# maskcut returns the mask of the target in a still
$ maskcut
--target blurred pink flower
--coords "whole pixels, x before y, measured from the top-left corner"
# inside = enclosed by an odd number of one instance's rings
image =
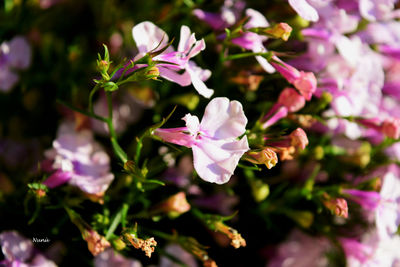
[[[25,38],[21,36],[16,36],[9,42],[3,42],[0,46],[0,91],[8,92],[18,82],[19,78],[18,74],[15,73],[16,70],[23,70],[28,68],[30,64],[31,60],[31,50],[30,46]]]
[[[153,133],[165,141],[192,148],[193,154],[194,167],[196,171],[203,180],[220,184],[228,182],[236,167],[241,157],[249,148],[246,135],[239,140],[237,138],[245,132],[245,128],[247,123],[247,119],[243,111],[242,105],[237,101],[231,101],[227,98],[219,97],[210,101],[206,108],[201,122],[200,123],[198,117],[187,114],[183,119],[186,123],[186,127],[166,129],[158,129]]]
[[[45,152],[47,160],[50,164],[50,168],[48,171],[54,172],[43,183],[49,187],[53,188],[67,182],[71,185],[76,186],[86,193],[101,196],[107,189],[110,184],[113,180],[114,176],[110,171],[110,161],[109,157],[103,150],[98,143],[94,141],[93,137],[91,132],[87,131],[76,132],[71,124],[62,124],[59,129],[57,138],[53,143],[53,148]]]
[[[137,260],[131,258],[127,258],[116,252],[111,248],[109,248],[104,251],[96,256],[94,259],[94,266],[97,267],[142,267],[142,264]]]
[[[154,57],[153,60],[163,61],[167,63],[158,64],[157,66],[159,70],[160,76],[170,81],[177,83],[182,86],[187,86],[192,84],[198,92],[200,94],[207,98],[211,97],[213,90],[208,88],[204,83],[211,75],[210,70],[204,70],[199,67],[192,61],[189,60],[205,49],[205,44],[204,40],[197,41],[194,35],[186,25],[181,26],[180,39],[177,51],[176,51],[170,46],[162,53]],[[168,44],[168,37],[166,33],[151,22],[145,21],[134,26],[132,30],[133,38],[135,40],[139,53],[135,58],[135,60],[139,59],[149,52],[157,48],[162,48]],[[177,73],[182,69],[186,71],[182,74]]]
[[[32,241],[22,236],[15,231],[5,231],[0,234],[0,245],[5,258],[3,261],[0,261],[0,266],[13,267],[56,267],[56,264],[52,261],[46,258],[44,255],[34,248]]]
[[[329,250],[331,246],[329,242],[326,238],[320,237],[313,237],[299,231],[300,230],[294,230],[289,236],[286,241],[280,244],[277,250],[275,257],[271,260],[267,266],[272,267],[279,267],[283,266],[288,267],[321,267],[328,266],[328,260],[325,254]]]

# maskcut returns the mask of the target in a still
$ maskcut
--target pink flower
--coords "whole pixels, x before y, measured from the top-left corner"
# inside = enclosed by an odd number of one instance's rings
[[[110,161],[109,157],[103,150],[98,143],[93,140],[92,132],[86,131],[76,132],[70,124],[64,124],[60,126],[57,139],[53,143],[53,148],[45,152],[47,159],[50,163],[50,171],[54,171],[43,183],[49,187],[53,188],[67,182],[71,185],[76,186],[86,193],[101,196],[107,189],[115,176],[110,172]]]
[[[202,179],[206,181],[221,184],[228,182],[242,156],[249,148],[246,135],[238,141],[238,137],[244,133],[247,119],[243,111],[242,105],[237,101],[229,101],[229,98],[219,97],[210,101],[206,108],[201,122],[200,123],[198,117],[187,114],[183,119],[186,123],[186,127],[166,129],[158,129],[153,133],[165,141],[192,148],[193,154],[194,168]]]
[[[364,208],[368,210],[374,210],[378,207],[380,199],[381,199],[379,193],[378,193],[374,191],[364,191],[356,189],[344,189],[341,191],[345,194],[349,195],[352,200],[357,203]]]
[[[400,119],[398,118],[388,118],[384,120],[381,127],[382,127],[382,131],[387,137],[397,139],[400,137]]]
[[[306,72],[300,71],[288,64],[279,59],[278,57],[274,56],[271,64],[289,83],[293,84],[295,88],[299,90],[300,93],[304,96],[306,100],[310,100],[317,87],[317,81],[315,75],[311,72]]]
[[[299,110],[304,107],[305,103],[305,98],[301,95],[295,90],[291,88],[285,88],[279,96],[278,101],[269,111],[263,118],[261,121],[263,121],[262,128],[265,129],[277,122],[279,120],[287,116],[289,112],[295,112]]]
[[[4,266],[37,267],[56,267],[56,264],[52,261],[48,259],[41,253],[36,250],[33,245],[32,241],[22,236],[15,231],[5,231],[0,234],[0,245],[5,258],[6,260],[0,261],[0,265]]]
[[[204,40],[196,41],[194,33],[191,34],[190,29],[186,26],[182,25],[180,35],[180,41],[176,52],[172,47],[168,47],[164,52],[154,57],[153,60],[168,62],[173,64],[163,63],[157,65],[161,77],[173,82],[177,83],[182,86],[186,86],[193,84],[198,93],[208,98],[213,94],[213,90],[208,88],[203,81],[207,80],[212,73],[208,70],[204,70],[197,66],[194,62],[190,61],[190,58],[194,57],[206,48]],[[133,38],[135,40],[139,53],[134,59],[138,59],[142,57],[148,52],[152,51],[157,48],[162,48],[168,44],[168,37],[166,33],[151,22],[145,21],[134,26],[132,30]],[[177,72],[183,69],[185,72],[181,74]]]
[[[19,77],[15,70],[23,70],[29,67],[31,60],[31,49],[28,43],[25,38],[20,36],[16,36],[9,42],[3,42],[0,46],[0,91],[8,92],[19,81]]]

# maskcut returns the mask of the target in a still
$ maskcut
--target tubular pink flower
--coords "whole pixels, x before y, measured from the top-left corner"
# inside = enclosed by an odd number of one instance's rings
[[[188,27],[183,25],[181,28],[180,37],[180,41],[176,52],[171,46],[157,56],[153,57],[153,60],[158,61],[163,61],[168,63],[161,63],[157,65],[161,77],[173,82],[177,83],[182,86],[186,86],[193,84],[198,93],[208,98],[213,94],[213,90],[208,88],[203,81],[207,80],[212,73],[208,70],[204,70],[199,67],[193,62],[189,60],[205,49],[205,44],[204,40],[197,41],[193,32],[192,34]],[[159,47],[160,48],[165,47],[168,43],[168,37],[166,33],[151,22],[145,21],[134,26],[132,30],[133,38],[135,40],[139,53],[134,59],[138,59],[142,57],[147,53]],[[186,71],[180,75],[177,71],[184,69]]]
[[[380,193],[378,193],[374,191],[365,191],[354,189],[344,189],[341,191],[345,194],[349,195],[350,199],[357,203],[364,208],[368,210],[375,210],[378,206],[381,198],[379,194]]]
[[[247,119],[243,111],[242,105],[237,101],[229,101],[229,98],[219,97],[210,101],[206,108],[201,122],[200,123],[198,117],[187,114],[183,119],[186,123],[186,127],[173,128],[169,129],[158,129],[153,133],[163,139],[164,141],[192,148],[193,154],[194,168],[202,179],[206,181],[221,184],[228,182],[243,154],[249,149],[248,144],[247,137],[245,136],[239,140],[237,138],[245,132],[245,127],[247,123]]]
[[[306,100],[310,100],[317,87],[317,81],[314,74],[311,72],[306,72],[300,71],[288,64],[279,59],[278,57],[274,56],[272,62],[271,60],[271,65],[290,83],[294,85],[304,97]]]
[[[291,140],[291,145],[298,148],[303,149],[307,146],[309,142],[306,134],[303,129],[299,128],[298,128],[292,132],[289,136]]]

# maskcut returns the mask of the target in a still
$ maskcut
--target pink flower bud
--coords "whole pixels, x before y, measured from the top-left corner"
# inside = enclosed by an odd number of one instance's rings
[[[285,88],[281,93],[278,99],[278,103],[284,106],[288,109],[289,112],[295,112],[299,110],[304,107],[305,103],[305,98],[301,95],[295,90],[291,88]]]
[[[317,85],[317,81],[314,74],[311,72],[306,72],[300,71],[288,64],[284,62],[277,57],[273,55],[273,60],[270,62],[275,69],[290,83],[294,85],[305,98],[306,100],[310,100],[313,94],[316,90]]]
[[[396,118],[388,118],[386,119],[385,119],[381,126],[382,133],[386,135],[386,136],[390,138],[397,139],[400,137],[400,119]]]
[[[175,212],[181,214],[186,212],[190,210],[191,207],[189,203],[187,202],[186,195],[184,192],[180,192],[170,197],[161,204],[161,209],[166,212]]]
[[[345,218],[349,217],[348,216],[348,207],[347,202],[345,199],[341,198],[329,198],[331,197],[327,195],[326,198],[327,199],[323,201],[324,206],[333,213],[337,216]]]
[[[267,147],[260,151],[251,151],[246,153],[247,157],[246,156],[246,160],[255,164],[265,164],[268,169],[270,169],[276,165],[278,161],[277,155],[276,152],[271,149]]]
[[[290,134],[291,144],[292,146],[303,149],[307,146],[309,142],[306,134],[303,129],[299,128],[298,128]]]

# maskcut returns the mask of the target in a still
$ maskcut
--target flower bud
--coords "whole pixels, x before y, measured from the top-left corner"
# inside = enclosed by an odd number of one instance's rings
[[[400,119],[396,118],[389,118],[385,119],[381,126],[381,130],[383,134],[390,138],[397,139],[400,137]]]
[[[265,29],[265,33],[266,33],[274,38],[280,38],[285,41],[287,41],[292,31],[292,28],[286,23],[280,23],[278,24],[277,24],[272,27]]]
[[[171,217],[176,217],[190,210],[191,206],[187,201],[185,192],[180,192],[176,194],[163,201],[162,203],[158,204],[152,212],[152,213],[156,214],[160,212],[167,213]]]
[[[268,169],[270,169],[276,165],[278,161],[277,155],[276,152],[271,149],[267,147],[260,151],[250,151],[246,153],[246,157],[245,159],[255,164],[265,164]]]
[[[261,182],[263,181],[257,180],[252,180],[251,183],[252,194],[256,202],[260,202],[267,198],[270,192],[268,184]]]
[[[347,202],[345,199],[341,198],[332,198],[327,194],[325,192],[324,196],[324,200],[322,202],[327,209],[337,216],[345,218],[349,217],[348,216],[348,209]]]
[[[293,146],[301,149],[305,149],[309,142],[306,134],[303,129],[299,128],[298,128],[290,134],[291,144]]]
[[[278,99],[278,103],[284,106],[288,109],[289,112],[295,112],[301,109],[305,106],[305,98],[301,95],[295,90],[291,88],[285,88],[280,94]]]
[[[149,80],[150,79],[157,80],[157,76],[158,78],[160,74],[159,71],[159,69],[155,66],[152,67],[147,71],[146,76]]]

